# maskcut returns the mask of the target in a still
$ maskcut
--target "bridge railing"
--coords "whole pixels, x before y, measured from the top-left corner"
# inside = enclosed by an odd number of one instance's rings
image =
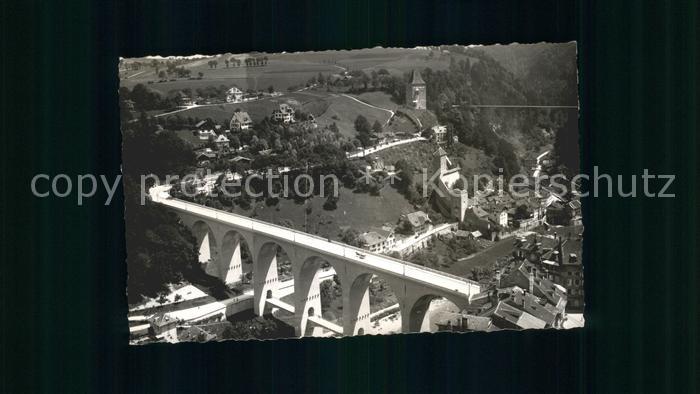
[[[352,260],[360,264],[431,284],[438,282],[449,291],[472,294],[472,286],[476,286],[478,292],[480,285],[475,281],[409,262],[384,255],[377,254],[363,249],[286,227],[253,219],[218,209],[188,202],[170,197],[159,197],[155,201],[162,204],[231,224],[243,229],[260,232],[272,237],[290,242],[299,243],[327,254],[335,254]],[[430,277],[430,281],[426,280],[426,275]]]

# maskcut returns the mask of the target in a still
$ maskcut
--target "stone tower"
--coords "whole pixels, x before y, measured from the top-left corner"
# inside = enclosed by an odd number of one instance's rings
[[[406,92],[406,105],[411,108],[415,109],[419,109],[423,110],[426,109],[426,87],[425,83],[422,78],[420,72],[413,70],[411,78],[411,82],[407,85]]]

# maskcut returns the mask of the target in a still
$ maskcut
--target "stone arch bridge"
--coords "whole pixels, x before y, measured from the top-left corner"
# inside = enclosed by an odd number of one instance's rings
[[[371,279],[375,275],[385,280],[397,296],[402,319],[402,333],[418,332],[427,328],[427,308],[434,298],[446,298],[462,309],[469,304],[470,296],[480,292],[480,285],[473,281],[403,261],[295,230],[208,207],[171,198],[163,186],[151,188],[151,199],[168,207],[178,214],[184,224],[191,228],[199,243],[209,247],[204,250],[208,273],[218,277],[228,284],[240,283],[244,272],[241,259],[241,243],[245,242],[252,257],[253,267],[254,312],[262,316],[267,309],[283,304],[276,294],[279,283],[276,258],[278,248],[282,248],[290,259],[294,281],[294,305],[286,309],[294,314],[295,332],[300,336],[308,335],[311,328],[319,326],[331,330],[333,325],[321,320],[321,304],[319,275],[325,262],[334,268],[342,288],[342,328],[338,327],[334,330],[347,336],[370,332],[370,310],[369,287]]]

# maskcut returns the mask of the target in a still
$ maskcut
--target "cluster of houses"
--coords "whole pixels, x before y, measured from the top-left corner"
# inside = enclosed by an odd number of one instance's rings
[[[537,266],[526,260],[516,258],[498,271],[494,283],[485,290],[470,297],[470,305],[460,312],[439,311],[433,318],[439,330],[454,331],[495,331],[505,329],[525,329],[564,328],[568,300],[567,289],[548,279],[543,271],[538,270]]]
[[[583,268],[580,256],[582,241],[582,234],[565,234],[553,233],[555,234],[541,235],[535,234],[529,238],[521,238],[516,241],[517,250],[516,257],[526,261],[534,266],[538,273],[545,278],[555,283],[561,284],[566,290],[568,298],[568,311],[582,311],[584,304],[584,291]]]
[[[534,184],[522,187],[515,191],[517,198],[505,191],[495,191],[492,181],[482,189],[477,191],[470,198],[464,182],[460,182],[460,168],[452,164],[444,149],[440,146],[435,153],[439,160],[439,175],[436,179],[436,190],[433,194],[436,205],[446,217],[450,217],[479,231],[485,236],[489,236],[493,239],[509,236],[516,230],[529,230],[544,224],[559,225],[572,225],[581,224],[581,201],[575,195],[570,201],[545,186],[534,187]]]
[[[198,149],[195,152],[199,165],[205,165],[212,160],[224,155],[232,154],[232,149],[230,145],[231,139],[230,137],[238,132],[249,130],[253,128],[253,121],[248,112],[239,109],[234,112],[229,121],[227,129],[209,119],[200,121],[194,126],[196,134],[201,141],[212,141],[215,148],[210,147]],[[288,124],[297,122],[294,109],[286,103],[282,103],[271,112],[271,119],[276,122]],[[316,128],[317,126],[313,115],[309,114],[299,123],[299,127],[308,128]],[[232,87],[229,91],[233,100],[237,100],[240,90]],[[240,153],[247,150],[250,146],[244,145],[236,147],[236,151]],[[262,154],[270,153],[271,149],[259,152]]]

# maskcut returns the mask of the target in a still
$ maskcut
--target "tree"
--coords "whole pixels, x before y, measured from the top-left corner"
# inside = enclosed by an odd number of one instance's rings
[[[268,316],[258,316],[253,319],[231,323],[231,325],[225,328],[222,333],[222,338],[227,339],[235,339],[239,340],[252,339],[275,339],[277,332],[281,329],[275,319]]]
[[[338,197],[334,196],[332,195],[334,194],[329,194],[324,204],[323,205],[323,209],[325,210],[329,210],[329,211],[337,209],[337,205]]]
[[[527,205],[523,204],[522,204],[518,206],[517,205],[513,218],[516,220],[521,220],[529,217],[530,215],[529,209],[528,209]]]
[[[415,230],[414,229],[413,225],[407,220],[401,220],[396,230],[397,233],[405,235],[413,235]]]
[[[125,213],[128,278],[128,298],[130,303],[139,302],[142,296],[152,297],[159,293],[167,291],[167,283],[180,283],[183,279],[199,275],[195,272],[202,269],[198,262],[194,238],[188,229],[178,222],[177,218],[161,206],[152,204],[141,205],[139,200],[138,183],[125,179]]]
[[[198,72],[198,78],[201,79],[202,79],[204,75],[203,72]]]
[[[359,133],[369,133],[371,129],[369,121],[362,115],[358,115],[356,118],[354,125],[355,125],[355,130]]]
[[[363,246],[360,243],[359,238],[359,234],[357,230],[351,229],[347,229],[342,231],[340,238],[342,242],[348,245],[353,246],[359,247]]]
[[[383,128],[381,124],[380,124],[378,120],[375,120],[375,121],[372,127],[372,132],[375,134],[381,134],[383,130]]]
[[[355,121],[355,129],[358,133],[358,138],[363,146],[369,146],[371,143],[371,127],[369,121],[362,115],[358,115]]]

